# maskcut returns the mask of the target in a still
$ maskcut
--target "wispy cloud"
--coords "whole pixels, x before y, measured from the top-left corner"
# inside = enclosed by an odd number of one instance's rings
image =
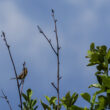
[[[14,2],[10,1],[3,1],[5,2],[1,2],[0,5],[0,16],[1,14],[0,19],[1,19],[0,22],[0,30],[2,30],[6,32],[12,41],[13,37],[14,38],[19,41],[21,38],[22,40],[24,36],[25,38],[28,34],[30,29],[31,26],[32,28],[32,21],[31,21],[24,15],[20,11]]]

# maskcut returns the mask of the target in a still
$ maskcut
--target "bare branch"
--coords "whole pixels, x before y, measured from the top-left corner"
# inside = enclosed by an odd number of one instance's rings
[[[55,29],[54,30],[56,38],[57,48],[57,86],[58,92],[57,90],[58,100],[58,106],[57,110],[59,110],[59,106],[60,100],[59,99],[60,95],[59,91],[60,92],[59,88],[60,90],[59,83],[60,78],[61,80],[60,75],[60,65],[59,52],[60,48],[59,45],[59,41],[57,31],[57,27],[56,22],[57,24],[57,19],[56,19],[54,14],[54,10],[52,8],[51,12],[52,10],[52,16],[54,23]]]
[[[37,26],[39,31],[46,39],[50,45],[55,54],[57,55],[57,53],[53,46],[51,42],[51,40],[49,40],[45,34],[39,26],[40,25]]]
[[[22,110],[22,98],[20,92],[20,88],[19,81],[18,81],[16,68],[14,62],[14,61],[11,54],[10,47],[7,42],[5,35],[5,33],[3,31],[1,37],[3,37],[3,39],[5,43],[8,50],[9,54],[13,67],[16,79],[17,83],[17,85],[19,96],[21,109]]]
[[[1,91],[3,95],[4,96],[0,96],[0,97],[5,99],[10,109],[11,110],[12,110],[12,108],[7,96],[5,94],[2,89]]]
[[[55,88],[57,92],[58,102],[58,106],[57,110],[61,109],[59,107],[60,100],[59,99],[60,94],[59,91],[60,91],[59,88],[59,82],[61,78],[60,75],[59,70],[60,72],[60,62],[59,55],[59,51],[61,47],[59,47],[59,41],[57,31],[57,24],[56,26],[57,19],[56,19],[54,14],[54,10],[52,8],[51,13],[52,11],[52,16],[54,23],[55,29],[54,30],[56,38],[56,43],[57,47],[56,45],[56,51],[51,42],[51,40],[49,40],[43,31],[39,26],[37,26],[39,31],[46,39],[50,45],[55,54],[56,54],[57,58],[57,88],[53,82],[51,83],[54,88]]]
[[[21,92],[20,92],[22,96],[23,87],[24,85],[24,79],[22,79],[20,84],[21,86]]]
[[[52,85],[56,90],[57,91],[58,91],[57,87],[55,85],[52,81],[51,83]]]

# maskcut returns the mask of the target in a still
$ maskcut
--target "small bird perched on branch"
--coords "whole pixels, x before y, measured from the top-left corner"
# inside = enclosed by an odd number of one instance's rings
[[[26,78],[25,77],[27,76],[28,71],[26,67],[24,67],[20,75],[17,76],[17,77],[17,79],[22,80]],[[12,79],[16,79],[16,78],[11,78]]]

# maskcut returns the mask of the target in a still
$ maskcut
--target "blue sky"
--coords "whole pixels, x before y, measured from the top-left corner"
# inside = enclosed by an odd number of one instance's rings
[[[110,12],[109,14],[110,6],[110,1],[108,0],[75,0],[23,0],[0,0],[0,31],[4,31],[6,33],[7,39],[11,47],[11,51],[16,65],[17,71],[19,74],[21,71],[23,62],[26,61],[26,65],[28,69],[28,75],[25,81],[24,93],[30,87],[33,91],[33,98],[38,98],[38,102],[41,98],[44,100],[45,95],[51,96],[55,95],[56,97],[56,92],[50,83],[52,82],[56,82],[56,70],[57,72],[56,63],[56,57],[47,42],[44,38],[39,32],[36,25],[40,25],[44,31],[52,41],[55,46],[54,26],[51,15],[51,8],[54,8],[56,17],[58,20],[58,32],[61,48],[60,61],[61,59],[61,66],[60,73],[63,77],[60,84],[60,97],[64,96],[68,91],[81,93],[82,92],[90,92],[92,95],[94,91],[93,89],[88,89],[88,86],[92,83],[97,81],[94,76],[95,68],[91,67],[86,67],[88,62],[85,58],[88,49],[91,42],[95,42],[97,46],[98,45],[102,45],[104,44],[110,47]],[[14,72],[8,53],[7,49],[2,39],[0,41],[0,67],[1,65],[0,89],[4,90],[10,100],[14,110],[19,101],[17,91],[16,82],[9,79],[14,76]],[[8,106],[4,100],[0,100],[0,108],[7,110]],[[88,107],[88,104],[80,98],[77,103],[78,104],[83,107],[87,105]]]

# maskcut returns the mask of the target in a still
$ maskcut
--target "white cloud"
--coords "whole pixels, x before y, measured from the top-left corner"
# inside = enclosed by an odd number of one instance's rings
[[[6,34],[6,36],[10,45],[16,49],[18,50],[14,52],[18,52],[21,56],[26,54],[27,53],[26,57],[27,56],[32,55],[36,53],[35,50],[40,51],[40,50],[42,47],[40,42],[42,38],[41,33],[40,35],[38,31],[37,30],[37,26],[36,26],[37,24],[30,19],[28,19],[28,18],[25,14],[20,11],[16,4],[12,1],[5,1],[0,3],[0,31],[4,31]],[[45,47],[46,45],[45,40],[42,41],[42,42]]]
[[[31,33],[31,27],[33,26],[33,22],[30,20],[24,15],[23,15],[17,7],[15,3],[11,1],[3,1],[5,2],[1,2],[0,5],[0,28],[1,32],[2,30],[6,32],[8,38],[9,36],[9,39],[14,40],[14,39],[18,41],[18,43],[20,39],[21,40],[29,34],[30,31]]]
[[[6,33],[8,40],[12,42],[13,41],[15,41],[17,45],[19,42],[21,45],[26,44],[27,47],[28,45],[28,52],[31,51],[35,51],[33,50],[36,44],[36,48],[37,46],[40,51],[40,47],[39,45],[49,46],[47,42],[39,32],[37,28],[37,24],[41,25],[40,24],[41,21],[37,21],[36,19],[36,22],[33,21],[26,16],[25,13],[22,13],[15,3],[12,1],[3,1],[5,2],[0,2],[0,31],[2,31],[2,30]],[[48,36],[49,34],[49,38],[53,39],[55,35],[54,36],[54,32],[50,31],[51,29],[51,27],[46,26],[46,28],[44,28],[44,33],[45,31]],[[56,40],[52,40],[52,43],[55,45]],[[42,43],[44,44],[41,44]],[[25,48],[25,45],[24,46]]]

